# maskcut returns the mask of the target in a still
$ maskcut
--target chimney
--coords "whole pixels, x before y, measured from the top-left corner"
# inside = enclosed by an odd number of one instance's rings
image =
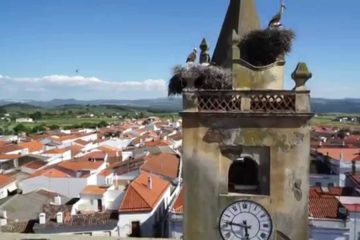
[[[148,189],[150,189],[151,191],[153,183],[152,182],[152,178],[150,175],[148,178]]]
[[[60,206],[62,204],[61,197],[58,195],[54,197],[54,204],[58,206]]]
[[[44,213],[40,213],[39,216],[39,223],[42,224],[46,224],[46,214]]]
[[[63,222],[63,212],[57,212],[56,217],[56,219],[57,223],[62,224]]]

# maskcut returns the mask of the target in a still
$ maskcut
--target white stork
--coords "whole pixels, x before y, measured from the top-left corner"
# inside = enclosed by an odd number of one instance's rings
[[[190,53],[186,61],[186,63],[194,63],[197,57],[197,50],[196,48],[191,52],[193,53]]]
[[[281,27],[282,27],[282,25],[281,20],[284,12],[284,8],[285,10],[286,8],[284,1],[285,0],[281,0],[281,4],[279,13],[276,14],[270,21],[268,25],[268,28],[271,29],[277,29]]]

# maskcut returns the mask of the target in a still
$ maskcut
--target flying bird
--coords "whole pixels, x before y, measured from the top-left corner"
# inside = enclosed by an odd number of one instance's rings
[[[193,63],[194,63],[197,57],[197,50],[196,48],[191,52],[193,53],[190,53],[186,61],[186,63],[192,62]]]
[[[270,21],[268,25],[268,28],[271,29],[277,29],[281,27],[282,27],[282,23],[281,22],[282,16],[284,12],[284,9],[286,9],[286,7],[284,3],[284,0],[281,0],[281,5],[279,13],[276,14]]]

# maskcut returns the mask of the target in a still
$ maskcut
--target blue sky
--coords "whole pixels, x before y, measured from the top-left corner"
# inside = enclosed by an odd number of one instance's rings
[[[173,66],[184,62],[187,56],[193,48],[198,46],[203,37],[207,38],[213,51],[229,1],[223,0],[183,0],[179,1],[157,0],[0,0],[0,98],[46,100],[55,98],[100,99],[106,98],[127,99],[166,97],[166,86]],[[360,48],[360,19],[358,15],[360,1],[356,0],[337,1],[327,0],[309,0],[293,1],[287,0],[287,10],[284,17],[284,25],[295,30],[297,34],[292,53],[287,59],[287,72],[286,87],[291,88],[293,83],[289,76],[298,61],[306,61],[314,76],[308,83],[314,97],[341,98],[348,97],[355,98],[360,97],[360,85],[358,76]],[[257,0],[258,12],[264,26],[278,9],[279,0]],[[74,72],[79,68],[79,73]]]

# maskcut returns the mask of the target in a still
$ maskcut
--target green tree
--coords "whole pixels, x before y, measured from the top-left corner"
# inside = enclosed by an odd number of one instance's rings
[[[20,124],[16,125],[13,129],[13,130],[16,134],[23,133],[21,132],[29,133],[30,131],[30,129],[24,125],[23,124]]]
[[[105,121],[104,120],[100,122],[97,124],[97,127],[103,128],[101,127],[107,127],[109,124]]]
[[[34,126],[31,130],[32,133],[40,133],[45,131],[46,129],[44,125],[38,125]]]
[[[60,129],[60,126],[55,124],[53,124],[49,126],[49,129],[52,130],[56,130]]]
[[[34,120],[41,120],[42,118],[42,113],[39,111],[36,112],[29,115],[29,117],[30,117]]]
[[[0,116],[1,116],[7,113],[6,109],[2,107],[0,107]]]

